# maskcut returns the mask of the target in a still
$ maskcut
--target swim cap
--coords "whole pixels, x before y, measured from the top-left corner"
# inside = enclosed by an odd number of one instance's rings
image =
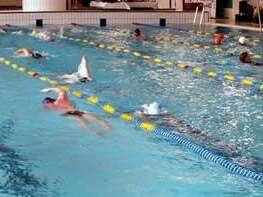
[[[136,28],[134,32],[138,35],[140,35],[141,34],[140,29],[137,28],[137,30]]]
[[[45,104],[53,103],[57,100],[50,97],[47,97],[43,99],[42,103]]]
[[[240,44],[244,45],[246,42],[246,38],[243,36],[241,36],[238,41]]]
[[[33,53],[32,57],[38,59],[44,57],[39,53]]]
[[[151,115],[159,115],[161,113],[161,109],[158,103],[156,102],[154,102],[148,105],[146,104],[145,104],[141,106],[144,108],[144,114]]]

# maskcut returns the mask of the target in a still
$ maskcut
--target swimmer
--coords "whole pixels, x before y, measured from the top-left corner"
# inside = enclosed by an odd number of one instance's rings
[[[37,59],[42,58],[43,56],[42,54],[35,52],[34,53],[31,49],[25,48],[21,48],[17,49],[14,53],[14,55],[24,57],[31,57]]]
[[[7,33],[7,30],[1,27],[0,28],[0,33]]]
[[[43,106],[48,109],[51,109],[56,110],[61,113],[62,116],[68,117],[77,121],[81,127],[87,127],[87,125],[92,123],[96,123],[103,127],[103,128],[107,130],[111,130],[111,127],[105,120],[101,119],[94,115],[90,113],[78,110],[72,105],[68,97],[67,92],[59,88],[53,87],[55,88],[46,88],[41,90],[42,93],[54,92],[58,94],[58,96],[56,99],[48,97],[45,98],[42,102]]]
[[[145,104],[140,107],[142,107],[142,111],[136,111],[134,114],[135,118],[137,118],[143,121],[148,122],[152,122],[162,127],[162,126],[169,129],[173,132],[177,132],[184,135],[188,137],[195,142],[201,143],[205,143],[207,145],[212,146],[224,152],[225,153],[230,155],[234,157],[236,153],[237,148],[236,144],[227,144],[222,143],[222,141],[215,139],[212,138],[205,133],[195,128],[189,124],[184,120],[183,120],[168,112],[163,108],[156,102],[154,102],[150,104]]]
[[[141,33],[140,29],[135,29],[134,33],[133,34],[134,39],[141,41],[145,39],[143,35]]]
[[[46,31],[42,32],[39,32],[37,35],[37,37],[41,39],[42,40],[49,42],[54,42],[55,41],[53,37],[52,39],[52,36],[50,32]]]
[[[219,33],[215,35],[213,42],[215,45],[221,45],[222,42],[224,38],[224,34],[223,33]]]
[[[76,23],[72,23],[70,24],[74,27],[70,30],[72,31],[70,32],[79,33],[85,32],[85,31],[82,25]]]
[[[62,26],[59,31],[58,35],[60,38],[64,38],[64,27]]]
[[[23,35],[23,31],[21,30],[17,31],[15,31],[10,34],[17,35]]]
[[[263,63],[256,62],[253,60],[252,59],[250,54],[248,53],[250,52],[244,51],[246,52],[242,52],[240,55],[240,60],[242,63],[251,64],[257,66],[263,66]]]
[[[241,36],[238,41],[239,44],[242,45],[246,45],[247,40],[246,39],[244,36]]]
[[[81,62],[78,67],[78,71],[74,73],[70,74],[66,74],[58,78],[63,79],[65,83],[69,83],[72,84],[80,82],[84,83],[85,82],[94,80],[88,67],[88,65],[85,56],[82,56]]]

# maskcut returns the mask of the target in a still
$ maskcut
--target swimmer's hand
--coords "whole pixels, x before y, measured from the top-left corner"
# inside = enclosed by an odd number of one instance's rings
[[[53,88],[45,88],[40,91],[40,92],[44,93],[53,92],[59,93],[63,92],[63,90],[59,88],[55,87],[51,87]]]
[[[40,91],[42,93],[47,93],[51,91],[50,88],[45,88]]]

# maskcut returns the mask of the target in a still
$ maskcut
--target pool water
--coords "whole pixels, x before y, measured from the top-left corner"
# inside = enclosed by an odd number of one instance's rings
[[[233,174],[185,149],[168,140],[157,138],[154,134],[145,132],[122,121],[118,117],[105,114],[101,109],[91,105],[87,105],[85,100],[71,97],[74,104],[80,109],[89,111],[108,121],[113,127],[111,133],[93,124],[86,128],[81,128],[74,122],[54,112],[43,109],[40,102],[46,95],[39,91],[49,85],[13,70],[9,67],[1,65],[0,80],[1,101],[0,130],[0,163],[0,188],[1,196],[143,196],[217,196],[263,196],[262,184]],[[168,66],[163,63],[157,64],[131,55],[98,48],[94,46],[58,38],[55,43],[49,43],[26,35],[32,28],[24,27],[25,35],[0,35],[0,55],[54,79],[59,75],[74,72],[83,54],[87,57],[95,80],[87,84],[76,84],[71,86],[96,96],[107,103],[114,104],[119,111],[123,112],[140,110],[142,104],[157,101],[168,111],[208,136],[211,141],[196,140],[199,144],[204,144],[213,149],[219,148],[213,142],[219,142],[224,145],[233,144],[235,153],[244,158],[253,158],[258,161],[257,165],[248,166],[263,172],[263,155],[262,93],[254,87],[245,87],[239,84],[230,85],[224,81],[213,79],[182,70],[175,66]],[[238,54],[245,49],[262,56],[263,43],[261,35],[253,32],[213,28],[209,27],[205,30],[213,33],[219,31],[227,32],[229,36],[222,45],[222,52],[215,53],[213,47],[206,49],[193,47],[194,43],[203,46],[211,44],[212,36],[200,36],[178,27],[165,28],[139,27],[148,39],[144,42],[134,42],[129,34],[119,33],[125,30],[131,31],[136,27],[132,26],[112,27],[103,28],[90,27],[84,32],[71,31],[71,27],[65,27],[65,34],[70,37],[93,40],[122,48],[126,48],[166,60],[195,65],[224,74],[230,72],[236,77],[249,77],[263,85],[263,68],[240,64]],[[14,57],[11,52],[20,47],[28,47],[38,51],[48,53],[48,57],[42,60]],[[240,46],[235,42],[235,37],[242,34],[250,39],[251,47]],[[49,26],[49,31],[58,31],[59,27]],[[254,43],[255,37],[261,41]],[[190,45],[183,44],[186,40]],[[229,151],[220,149],[223,153]],[[169,38],[175,40],[174,44]],[[231,48],[231,53],[226,51]]]

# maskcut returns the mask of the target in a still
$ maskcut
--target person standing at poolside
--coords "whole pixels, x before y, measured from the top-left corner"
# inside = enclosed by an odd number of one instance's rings
[[[46,88],[41,90],[42,93],[54,92],[58,94],[58,97],[55,99],[50,97],[46,97],[42,102],[43,106],[48,109],[56,110],[60,112],[62,116],[64,116],[68,117],[77,121],[81,127],[87,127],[87,125],[92,123],[96,123],[103,127],[103,128],[107,130],[111,130],[111,126],[109,125],[107,121],[103,120],[92,114],[87,112],[81,111],[75,108],[71,103],[69,99],[66,91],[61,89],[62,88],[55,87],[53,88]]]

